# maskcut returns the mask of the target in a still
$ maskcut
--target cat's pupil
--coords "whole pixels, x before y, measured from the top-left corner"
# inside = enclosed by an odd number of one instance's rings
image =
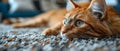
[[[78,20],[80,21],[76,21],[76,23],[75,23],[77,27],[81,27],[84,23],[85,22]]]
[[[63,23],[64,21],[64,24],[66,24],[68,23],[68,19],[64,19]]]

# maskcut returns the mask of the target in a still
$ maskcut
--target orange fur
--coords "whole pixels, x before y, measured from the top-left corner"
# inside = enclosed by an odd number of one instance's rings
[[[103,3],[106,3],[102,0],[92,0],[92,2],[91,3],[77,4],[72,1],[72,0],[68,0],[74,5],[71,5],[75,7],[71,9],[73,10],[67,11],[67,10],[63,8],[64,9],[60,9],[49,11],[45,13],[41,14],[37,16],[31,20],[27,22],[23,23],[13,24],[13,27],[17,28],[22,27],[30,27],[28,26],[32,27],[41,26],[47,25],[49,27],[43,31],[42,34],[51,35],[56,35],[60,33],[61,31],[61,33],[66,35],[69,38],[76,38],[80,36],[84,36],[99,37],[110,36],[120,34],[120,17],[116,11],[112,8],[108,6],[107,6]],[[90,9],[94,4],[96,2],[97,2],[101,4],[100,6],[104,6],[102,7],[105,8],[105,9],[102,15],[104,15],[99,19],[98,20],[94,14],[93,15]],[[79,22],[83,25],[78,26],[80,27],[76,26],[76,22],[79,21],[81,21]],[[63,24],[63,22],[65,19],[69,20],[67,24]]]

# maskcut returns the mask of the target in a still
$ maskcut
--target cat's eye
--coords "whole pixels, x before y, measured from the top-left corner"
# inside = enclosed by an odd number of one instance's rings
[[[64,19],[63,23],[66,24],[68,23],[68,19]]]
[[[84,24],[84,22],[80,20],[78,20],[75,22],[75,26],[80,27]]]

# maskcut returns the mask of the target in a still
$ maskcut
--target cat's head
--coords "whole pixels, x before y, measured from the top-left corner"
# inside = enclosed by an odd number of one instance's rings
[[[93,0],[89,3],[83,4],[80,5],[71,0],[68,0],[68,4],[70,5],[67,5],[67,10],[68,12],[65,17],[66,17],[63,22],[64,25],[62,26],[61,33],[64,34],[69,38],[75,38],[80,36],[84,36],[99,37],[107,36],[111,35],[111,32],[109,27],[108,24],[105,19],[107,18],[106,15],[106,4],[104,0]]]

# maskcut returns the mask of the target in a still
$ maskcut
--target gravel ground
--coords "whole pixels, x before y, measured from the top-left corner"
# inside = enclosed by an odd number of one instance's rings
[[[84,37],[78,38],[73,39],[75,40],[70,41],[64,36],[59,36],[61,35],[55,36],[45,36],[41,34],[41,30],[42,32],[45,28],[46,27],[40,28],[25,28],[13,29],[11,26],[7,25],[0,24],[0,51],[120,51],[120,36],[116,36],[101,38],[102,39],[94,38],[82,38]]]

